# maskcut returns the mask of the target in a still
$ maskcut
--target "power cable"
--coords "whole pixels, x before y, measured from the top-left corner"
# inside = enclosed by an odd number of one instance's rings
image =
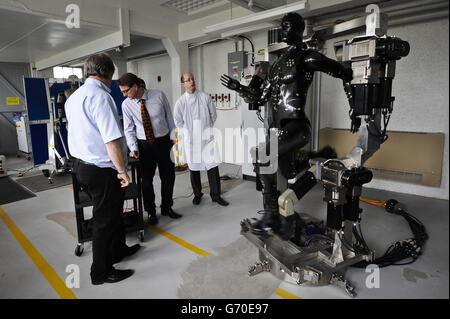
[[[246,39],[251,44],[252,50],[252,65],[254,65],[255,59],[254,54],[255,56],[255,51],[253,42],[247,37],[242,35],[238,35],[238,37]]]
[[[424,246],[428,238],[425,226],[420,220],[406,212],[405,208],[397,201],[395,199],[384,201],[384,206],[387,212],[401,216],[407,221],[413,234],[413,238],[398,241],[390,245],[384,255],[376,259],[369,264],[377,264],[380,268],[392,265],[404,265],[413,263],[423,252]],[[357,244],[368,249],[367,245],[362,234],[361,230],[357,231],[354,226],[355,239],[357,240]],[[352,266],[354,267],[365,268],[369,263],[369,262],[364,261]],[[371,204],[381,206],[378,203],[383,201],[372,200]],[[365,201],[370,203],[366,198]]]

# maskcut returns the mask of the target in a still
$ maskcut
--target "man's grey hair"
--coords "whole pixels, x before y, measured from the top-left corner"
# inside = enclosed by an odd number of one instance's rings
[[[110,57],[105,53],[98,53],[100,54],[95,54],[88,57],[84,64],[84,72],[86,79],[90,76],[98,76],[107,79],[111,78],[114,73],[115,69],[114,63]]]

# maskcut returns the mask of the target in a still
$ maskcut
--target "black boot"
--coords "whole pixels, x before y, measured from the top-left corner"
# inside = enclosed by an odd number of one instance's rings
[[[283,216],[280,215],[279,220],[280,218],[280,227],[277,233],[277,234],[281,239],[285,240],[289,240],[294,236],[295,230],[296,214],[287,217]]]
[[[263,199],[264,213],[262,218],[254,223],[251,227],[252,232],[257,235],[268,236],[270,231],[277,232],[280,227],[278,200],[279,193],[276,189],[276,174],[268,175],[259,175],[261,179],[263,186]]]
[[[276,211],[266,211],[261,219],[257,221],[253,224],[251,226],[251,230],[254,234],[263,236],[269,234],[269,233],[271,229],[274,233],[278,231],[280,227],[279,213]]]

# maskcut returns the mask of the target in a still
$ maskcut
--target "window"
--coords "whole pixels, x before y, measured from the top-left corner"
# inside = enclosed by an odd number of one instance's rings
[[[75,75],[80,79],[82,79],[83,75],[82,68],[77,67],[71,68],[73,67],[54,67],[53,70],[53,75],[55,78],[66,79],[71,75]]]

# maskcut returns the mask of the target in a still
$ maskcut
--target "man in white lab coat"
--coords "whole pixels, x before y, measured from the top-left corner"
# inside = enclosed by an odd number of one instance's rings
[[[191,73],[185,73],[181,78],[181,84],[185,89],[186,92],[177,100],[174,110],[174,116],[175,124],[183,135],[184,145],[186,158],[190,171],[191,184],[194,192],[193,204],[198,205],[202,199],[200,171],[207,170],[208,179],[210,188],[210,194],[213,202],[217,202],[220,206],[226,206],[230,204],[221,197],[221,191],[220,178],[218,166],[220,162],[215,140],[211,133],[212,129],[217,117],[215,108],[209,95],[196,89],[194,77]]]

